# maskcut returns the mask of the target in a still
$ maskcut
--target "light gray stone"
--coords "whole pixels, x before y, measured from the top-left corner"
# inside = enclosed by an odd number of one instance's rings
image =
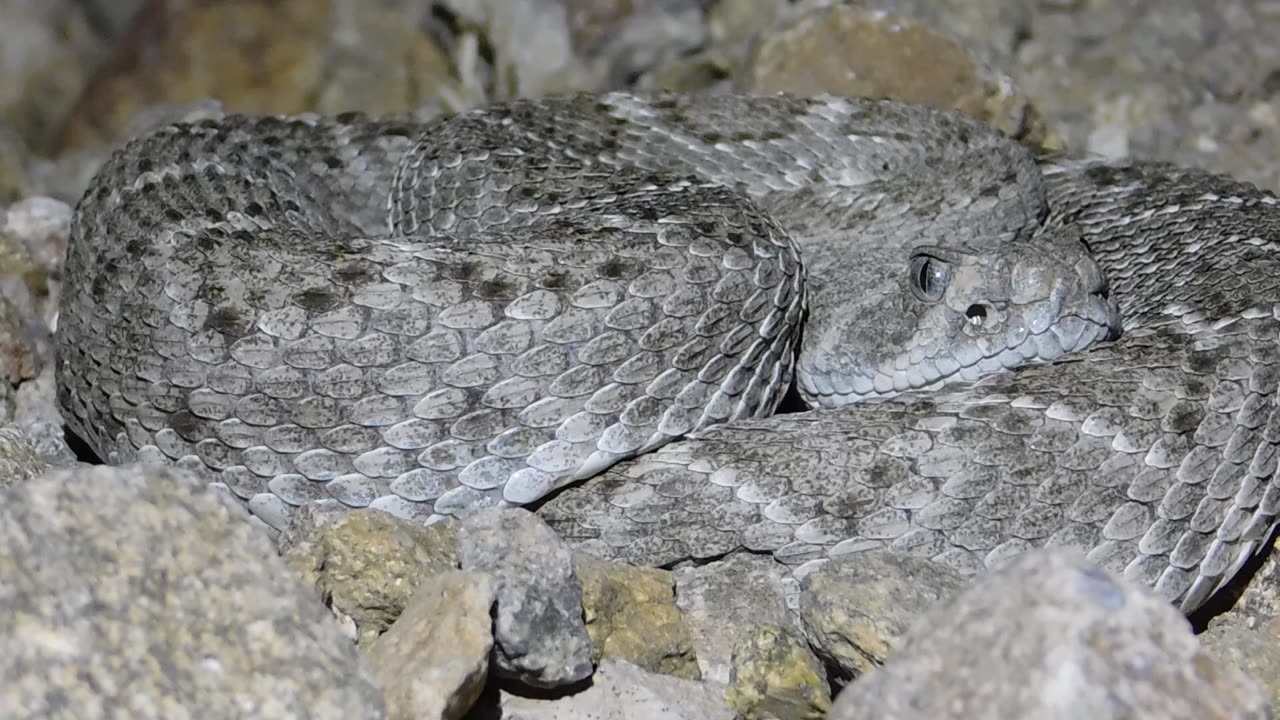
[[[459,558],[462,569],[487,572],[495,577],[497,592],[497,610],[495,618],[495,658],[497,671],[534,687],[555,687],[577,683],[592,674],[592,647],[583,616],[581,584],[575,573],[570,548],[541,520],[527,510],[512,508],[492,508],[480,511],[462,521],[459,532]]]
[[[248,522],[247,512],[183,472],[132,467],[58,470],[0,492],[0,648],[0,717],[13,720],[61,717],[96,718],[382,718],[383,702],[377,685],[316,595],[304,586],[276,555],[269,539]]]
[[[505,720],[668,720],[732,720],[739,716],[723,701],[724,687],[712,682],[705,683],[647,672],[625,662],[605,660],[595,674],[592,686],[579,693],[553,700],[537,699],[502,693],[500,719]]]
[[[715,563],[680,568],[674,571],[677,607],[684,613],[691,641],[703,678],[726,684],[730,681],[733,650],[736,645],[748,638],[756,628],[767,625],[798,629],[796,617],[788,610],[784,585],[790,578],[790,569],[769,557],[747,553],[738,553]]]
[[[904,638],[885,666],[861,676],[837,697],[830,720],[941,720],[978,717],[1113,720],[1157,720],[1207,718],[1239,720],[1271,718],[1265,693],[1238,669],[1214,663],[1201,649],[1186,620],[1166,600],[1090,565],[1076,553],[1058,549],[1027,552],[923,617]]]
[[[481,573],[450,571],[435,576],[421,584],[398,619],[375,643],[366,655],[384,690],[388,709],[388,718],[410,720],[446,719],[455,720],[463,717],[481,694],[487,677],[492,640],[490,611],[495,599],[492,577]]]

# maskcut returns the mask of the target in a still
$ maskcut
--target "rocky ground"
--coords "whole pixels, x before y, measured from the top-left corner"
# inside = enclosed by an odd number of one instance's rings
[[[952,717],[1267,718],[1280,695],[1280,570],[1269,562],[1199,636],[1168,604],[1067,554],[1033,553],[973,586],[928,563],[881,553],[828,564],[799,582],[769,558],[746,555],[670,571],[605,563],[569,549],[537,516],[522,510],[489,511],[452,526],[421,528],[374,511],[347,512],[333,502],[309,506],[277,543],[247,522],[244,511],[176,471],[89,468],[67,448],[53,402],[50,349],[70,207],[111,147],[159,122],[231,111],[438,114],[519,95],[629,87],[889,96],[961,109],[1039,148],[1168,159],[1223,171],[1279,191],[1280,4],[1263,0],[883,0],[845,3],[798,0],[0,0],[0,426],[0,563],[0,717],[948,718]]]

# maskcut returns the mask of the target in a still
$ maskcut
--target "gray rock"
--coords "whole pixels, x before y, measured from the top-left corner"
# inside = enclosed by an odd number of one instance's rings
[[[0,489],[26,482],[48,469],[49,464],[41,458],[30,435],[20,427],[10,425],[0,427]]]
[[[555,700],[534,699],[502,692],[500,717],[505,720],[731,720],[739,716],[723,700],[724,688],[715,683],[705,683],[647,672],[625,662],[605,660],[596,672],[591,686],[579,693]]]
[[[1274,190],[1280,187],[1280,120],[1276,100],[1280,47],[1273,41],[1280,31],[1280,13],[1273,4],[1249,0],[1175,0],[1155,3],[1073,0],[1035,13],[1024,33],[1016,61],[1001,65],[1063,134],[1069,148],[1112,156],[1132,156],[1168,160],[1230,174]]]
[[[0,717],[10,719],[64,717],[199,718],[379,718],[383,715],[381,693],[350,642],[343,640],[323,604],[280,562],[268,538],[253,528],[244,509],[224,499],[184,472],[135,467],[59,470],[0,492],[0,642]]]
[[[497,588],[497,610],[495,620],[495,649],[496,671],[534,687],[556,687],[575,683],[592,675],[592,646],[583,619],[582,590],[568,546],[542,521],[525,509],[493,508],[480,511],[462,521],[459,533],[459,558],[462,569],[489,572],[495,577]]]
[[[1260,684],[1266,692],[1273,708],[1280,707],[1280,618],[1260,619],[1255,622],[1248,622],[1233,613],[1229,613],[1216,619],[1205,632],[1198,636],[1204,651],[1221,666],[1239,668]]]
[[[684,613],[691,641],[703,678],[726,684],[730,681],[732,655],[735,646],[760,626],[771,625],[796,629],[799,623],[788,610],[784,585],[790,576],[790,570],[770,557],[746,553],[740,553],[704,566],[690,566],[674,570],[677,607]]]
[[[1168,720],[1176,718],[1271,718],[1264,692],[1237,669],[1215,665],[1200,648],[1186,621],[1166,600],[1088,564],[1078,554],[1059,550],[1038,550],[1023,554],[923,617],[903,639],[896,652],[883,667],[861,676],[838,696],[829,717],[833,720],[891,720],[990,717],[1002,718]]]
[[[68,446],[62,420],[56,406],[55,366],[51,361],[43,368],[38,376],[19,385],[14,396],[14,424],[22,428],[30,438],[38,456],[50,465],[59,466],[73,466],[79,464],[74,454]]]
[[[436,576],[419,586],[401,615],[366,655],[384,690],[389,718],[406,720],[461,719],[480,696],[486,680],[492,643],[490,610],[495,600],[492,578],[482,573],[450,571]]]
[[[801,617],[811,644],[822,658],[839,671],[839,677],[847,680],[883,664],[901,636],[925,613],[966,586],[966,581],[953,569],[931,561],[884,550],[875,550],[842,556],[825,563],[801,581]]]

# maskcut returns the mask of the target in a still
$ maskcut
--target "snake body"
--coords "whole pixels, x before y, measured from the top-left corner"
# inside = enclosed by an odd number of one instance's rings
[[[75,212],[57,340],[59,401],[69,426],[110,463],[139,459],[180,464],[225,485],[268,524],[280,528],[299,504],[328,497],[426,522],[484,505],[533,502],[578,479],[600,476],[555,498],[543,511],[565,534],[604,553],[657,564],[748,548],[799,563],[886,544],[973,571],[1040,543],[1070,543],[1193,609],[1259,546],[1276,522],[1277,377],[1276,198],[1230,179],[1161,165],[1036,160],[1023,148],[963,116],[883,100],[608,95],[519,101],[428,123],[347,117],[232,117],[167,127],[121,148],[99,173]],[[793,379],[812,412],[772,415]]]

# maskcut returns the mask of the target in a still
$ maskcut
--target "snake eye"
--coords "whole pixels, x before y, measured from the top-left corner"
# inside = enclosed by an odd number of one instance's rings
[[[918,255],[911,258],[910,269],[910,276],[912,288],[916,296],[921,300],[927,302],[937,302],[942,299],[950,279],[951,268],[948,263],[926,255]]]

